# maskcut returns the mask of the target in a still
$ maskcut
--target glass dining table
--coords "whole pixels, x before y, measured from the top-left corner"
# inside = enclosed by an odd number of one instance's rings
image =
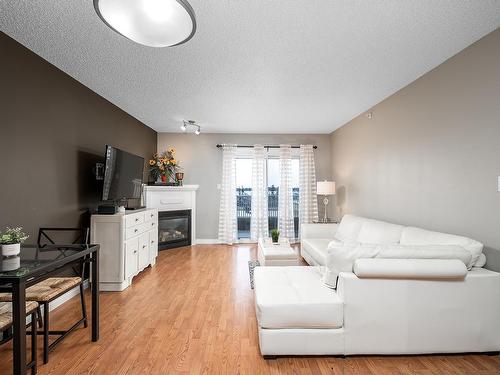
[[[26,308],[25,304],[26,288],[58,273],[63,269],[69,267],[83,260],[91,264],[91,290],[92,296],[91,333],[92,341],[96,342],[99,338],[99,245],[71,245],[51,245],[41,246],[31,245],[23,246],[19,255],[12,257],[0,257],[0,292],[12,292],[13,334],[13,375],[26,374]]]

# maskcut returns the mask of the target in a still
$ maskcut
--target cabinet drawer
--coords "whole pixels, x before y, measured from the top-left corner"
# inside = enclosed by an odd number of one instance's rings
[[[138,225],[137,225],[126,229],[126,235],[125,237],[127,240],[133,237],[141,234],[148,230],[152,227],[151,223],[143,223]]]
[[[158,212],[156,211],[147,211],[149,212],[145,212],[145,221],[148,222],[154,222],[158,221]]]
[[[157,221],[151,221],[153,222],[148,222],[144,224],[145,228],[145,230],[149,230],[156,229],[158,224]]]
[[[190,192],[179,192],[173,191],[161,195],[157,194],[153,194],[149,199],[148,205],[156,208],[160,211],[165,210],[171,211],[172,210],[178,210],[187,209],[191,208],[192,204],[192,197]]]
[[[145,219],[144,214],[144,212],[139,212],[141,213],[129,214],[131,215],[126,215],[125,220],[126,228],[130,228],[130,227],[138,225],[144,223]]]

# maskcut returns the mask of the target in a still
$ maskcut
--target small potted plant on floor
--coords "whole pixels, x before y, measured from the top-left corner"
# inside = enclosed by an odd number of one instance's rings
[[[20,253],[20,245],[29,237],[23,231],[22,227],[13,228],[7,227],[4,231],[0,233],[0,238],[1,252],[3,256],[12,256],[16,255]]]
[[[280,230],[274,229],[272,230],[271,231],[271,235],[273,244],[274,243],[278,243],[279,239],[280,232],[278,231]]]

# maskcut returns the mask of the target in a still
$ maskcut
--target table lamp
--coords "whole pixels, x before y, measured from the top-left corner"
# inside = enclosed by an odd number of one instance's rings
[[[318,181],[317,184],[317,195],[325,196],[324,197],[323,201],[324,205],[324,215],[323,222],[328,224],[329,220],[327,217],[327,206],[329,202],[328,198],[327,196],[331,195],[335,195],[336,188],[335,183],[336,182],[330,181],[325,181],[327,180],[323,181]]]

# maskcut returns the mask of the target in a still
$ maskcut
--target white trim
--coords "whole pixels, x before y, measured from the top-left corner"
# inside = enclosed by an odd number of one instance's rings
[[[222,244],[222,242],[218,239],[196,239],[196,241],[195,245],[214,244]],[[256,244],[257,242],[247,238],[243,239],[240,239],[235,242],[234,245],[241,244]]]
[[[221,241],[218,239],[196,239],[195,243],[193,245],[211,244],[221,244]]]
[[[190,185],[174,186],[154,185],[146,185],[144,189],[144,190],[151,191],[162,191],[160,192],[167,191],[196,191],[199,189],[199,185]]]

